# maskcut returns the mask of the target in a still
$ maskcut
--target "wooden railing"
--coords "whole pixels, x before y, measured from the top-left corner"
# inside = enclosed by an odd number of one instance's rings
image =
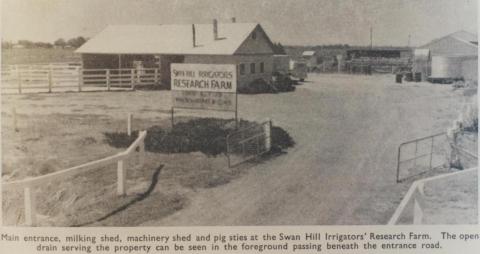
[[[138,166],[143,166],[145,155],[145,145],[144,141],[147,134],[147,131],[141,131],[137,139],[131,144],[127,150],[118,154],[70,168],[41,176],[21,180],[2,183],[2,191],[9,191],[23,189],[24,193],[25,225],[30,226],[35,226],[37,222],[36,205],[35,188],[56,180],[63,180],[88,171],[101,168],[112,164],[117,163],[117,194],[121,196],[126,194],[126,176],[127,170],[125,166],[125,162],[138,148],[139,158]]]
[[[154,68],[132,69],[85,69],[77,65],[63,64],[53,64],[43,65],[40,64],[36,65],[24,65],[2,66],[2,87],[1,85],[2,92],[9,91],[16,91],[22,93],[28,89],[32,89],[40,90],[44,92],[51,92],[55,89],[59,90],[72,89],[80,91],[88,88],[103,89],[108,91],[114,88],[126,88],[133,89],[138,85],[154,85],[159,83],[160,77],[158,69]]]
[[[464,170],[456,172],[432,177],[420,180],[415,181],[410,188],[407,193],[404,197],[391,218],[388,223],[388,225],[396,225],[399,221],[402,215],[406,211],[406,207],[413,201],[413,224],[419,225],[423,223],[425,204],[425,197],[424,188],[425,184],[431,182],[436,181],[441,179],[450,178],[463,174],[469,173],[477,170],[477,168],[472,168],[470,169]]]

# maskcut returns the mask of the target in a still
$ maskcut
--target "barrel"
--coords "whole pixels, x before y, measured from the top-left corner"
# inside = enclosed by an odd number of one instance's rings
[[[415,72],[414,77],[414,81],[417,82],[421,82],[422,80],[422,73],[420,72]]]
[[[401,74],[396,74],[396,79],[395,77],[396,83],[402,83],[402,81],[403,75]]]
[[[413,73],[409,72],[408,71],[405,75],[405,80],[408,82],[412,82],[413,80]]]

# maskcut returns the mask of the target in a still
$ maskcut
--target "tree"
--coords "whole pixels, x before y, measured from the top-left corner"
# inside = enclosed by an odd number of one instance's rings
[[[34,43],[32,41],[26,40],[20,40],[19,39],[18,44],[24,46],[26,48],[32,48],[34,47]]]
[[[2,41],[1,46],[2,49],[11,49],[13,47],[13,43],[9,41]]]
[[[51,48],[54,46],[50,43],[40,42],[35,42],[34,45],[36,48]]]
[[[57,39],[54,43],[55,46],[59,47],[64,48],[67,44],[63,38],[58,38],[60,39]]]
[[[67,41],[67,45],[68,45],[74,48],[77,48],[84,44],[86,41],[86,39],[84,37],[80,36],[79,37],[73,38]]]
[[[285,55],[286,53],[286,52],[282,44],[280,43],[275,43],[273,44],[274,54],[279,55]]]

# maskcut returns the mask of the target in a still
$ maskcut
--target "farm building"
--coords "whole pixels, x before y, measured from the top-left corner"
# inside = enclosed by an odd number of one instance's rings
[[[158,25],[137,25],[109,26],[80,47],[76,52],[81,54],[84,69],[110,69],[133,68],[158,68],[162,84],[170,85],[170,64],[175,63],[218,64],[236,64],[238,74],[238,87],[245,86],[258,79],[271,80],[273,69],[273,44],[261,25],[256,23],[218,23],[215,19],[212,24]]]
[[[430,69],[428,74],[432,81],[439,80],[463,79],[466,80],[477,80],[478,52],[478,40],[476,35],[463,31],[459,31],[437,39],[436,39],[418,48],[421,49],[428,50],[431,56]]]
[[[353,47],[347,50],[347,59],[349,60],[359,58],[406,58],[411,57],[412,49],[407,47]]]
[[[346,67],[349,72],[369,72],[367,73],[376,72],[393,73],[409,67],[411,65],[410,60],[412,56],[412,49],[408,47],[353,47],[346,50]]]
[[[313,50],[307,50],[309,51],[304,51],[302,54],[302,59],[306,62],[307,66],[308,69],[311,70],[317,66],[319,64],[317,52]]]

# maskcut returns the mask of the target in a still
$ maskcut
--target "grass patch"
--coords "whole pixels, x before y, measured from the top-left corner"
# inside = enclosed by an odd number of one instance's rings
[[[207,155],[212,156],[227,152],[226,137],[230,134],[236,131],[235,124],[233,119],[200,118],[202,119],[194,119],[184,122],[177,123],[173,129],[168,129],[158,126],[154,126],[147,129],[147,135],[145,140],[146,150],[151,152],[166,153],[180,153],[201,152]],[[272,141],[272,152],[279,152],[286,148],[293,147],[295,143],[288,132],[277,126],[273,126],[271,131]],[[112,146],[118,148],[126,148],[138,137],[138,131],[134,131],[130,137],[124,132],[110,132],[104,133],[107,143]],[[257,123],[249,121],[241,120],[239,123],[239,129],[255,126],[261,126]]]

